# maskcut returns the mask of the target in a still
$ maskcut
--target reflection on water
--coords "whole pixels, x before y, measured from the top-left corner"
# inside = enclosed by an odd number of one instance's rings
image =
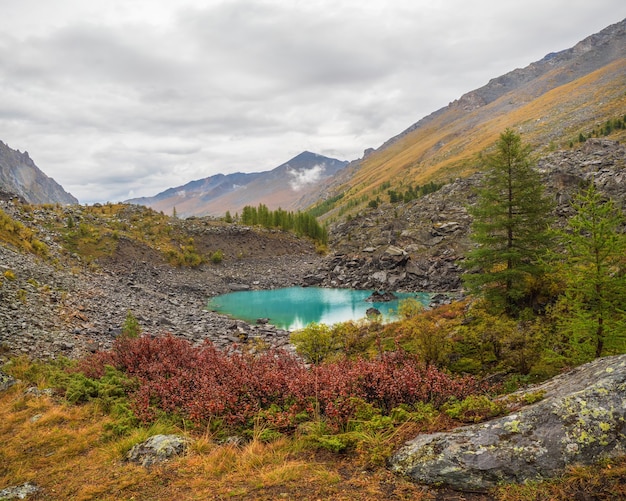
[[[393,319],[398,307],[399,300],[381,303],[371,303],[365,301],[374,291],[366,290],[334,289],[314,287],[292,287],[280,289],[253,291],[242,291],[221,295],[210,300],[208,304],[209,309],[254,323],[259,318],[269,318],[272,324],[284,329],[295,330],[303,327],[312,322],[323,323],[330,325],[340,322],[365,318],[368,307],[373,307],[379,310],[385,319]],[[429,302],[431,294],[425,293],[394,293],[400,299],[412,297],[425,304]]]

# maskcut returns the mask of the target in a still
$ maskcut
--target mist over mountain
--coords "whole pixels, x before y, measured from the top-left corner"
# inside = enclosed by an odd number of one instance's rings
[[[0,140],[0,190],[8,194],[14,194],[20,197],[26,202],[34,204],[58,203],[65,204],[77,204],[78,200],[73,196],[65,191],[62,186],[42,172],[35,164],[26,151],[22,153],[18,150],[14,150]]]
[[[323,182],[332,177],[349,163],[310,152],[306,151],[269,171],[249,173],[219,174],[191,182],[181,186],[168,189],[152,197],[135,198],[127,201],[129,203],[144,205],[171,215],[175,207],[177,215],[181,217],[196,216],[222,216],[228,211],[234,214],[241,211],[246,205],[255,206],[262,203],[272,210],[280,208],[287,210],[296,210],[303,209],[318,199],[319,189]]]
[[[227,210],[234,214],[247,205],[266,204],[271,210],[280,207],[289,210],[307,209],[333,197],[338,200],[329,205],[325,218],[339,217],[349,206],[354,213],[384,192],[383,187],[400,190],[411,184],[425,184],[432,181],[445,183],[459,176],[469,175],[479,169],[478,154],[494,144],[499,134],[508,126],[516,130],[539,152],[556,147],[566,147],[581,134],[588,134],[608,120],[622,116],[626,107],[625,83],[626,67],[626,19],[582,40],[572,48],[548,54],[540,60],[492,79],[484,86],[468,92],[446,106],[421,119],[377,148],[367,148],[362,158],[348,163],[305,152],[273,170],[260,173],[216,175],[167,190],[155,196],[128,200],[172,214],[174,206],[179,216],[205,215],[222,216]]]

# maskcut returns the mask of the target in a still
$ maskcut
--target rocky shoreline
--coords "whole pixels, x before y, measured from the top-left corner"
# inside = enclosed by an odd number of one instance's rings
[[[99,270],[93,271],[84,266],[55,265],[36,256],[0,246],[0,356],[24,355],[34,358],[51,359],[60,355],[75,358],[109,347],[120,333],[128,311],[137,319],[143,332],[158,336],[167,333],[201,344],[207,338],[220,347],[245,343],[251,347],[283,347],[287,345],[289,333],[270,324],[251,325],[205,309],[209,298],[239,288],[264,289],[301,285],[300,277],[318,268],[321,258],[312,251],[228,261],[221,264],[206,264],[196,268],[177,268],[149,259],[103,264]]]

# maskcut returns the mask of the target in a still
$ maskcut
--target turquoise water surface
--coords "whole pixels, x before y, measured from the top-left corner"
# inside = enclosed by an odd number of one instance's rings
[[[310,287],[292,287],[280,289],[251,291],[240,291],[217,296],[209,301],[208,309],[250,322],[254,322],[260,318],[269,318],[270,324],[289,330],[299,329],[312,322],[328,324],[329,325],[350,320],[357,320],[366,317],[366,310],[371,307],[378,309],[385,319],[393,319],[398,307],[399,300],[381,303],[373,303],[365,301],[374,291]],[[400,299],[412,297],[427,305],[432,295],[427,293],[393,293]]]

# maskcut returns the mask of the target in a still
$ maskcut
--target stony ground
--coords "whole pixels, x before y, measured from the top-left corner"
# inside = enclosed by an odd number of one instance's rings
[[[208,263],[196,268],[177,268],[165,263],[161,254],[134,241],[122,239],[114,256],[100,261],[97,267],[87,267],[64,256],[58,265],[0,244],[0,346],[4,354],[23,354],[39,358],[52,358],[61,354],[76,357],[109,346],[118,334],[129,311],[138,319],[143,332],[155,334],[171,333],[198,342],[209,339],[220,345],[246,342],[279,347],[287,343],[288,333],[269,325],[253,326],[207,310],[206,305],[209,297],[240,288],[274,288],[301,284],[301,277],[317,269],[320,259],[309,242],[268,232],[239,228],[226,234],[221,228],[218,235],[212,230],[195,239],[206,246],[217,238],[227,257],[219,264]]]

